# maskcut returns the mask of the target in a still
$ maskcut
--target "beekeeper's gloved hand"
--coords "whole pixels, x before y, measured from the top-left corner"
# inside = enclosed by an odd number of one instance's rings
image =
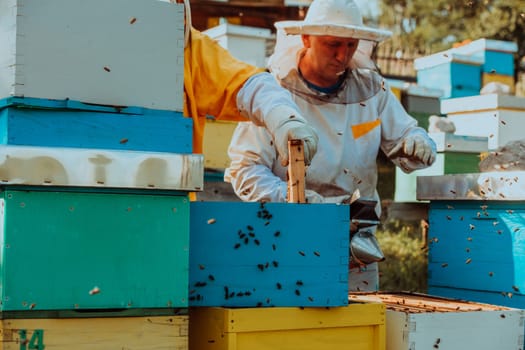
[[[421,162],[426,165],[430,166],[434,163],[436,156],[436,149],[434,144],[431,139],[420,134],[414,134],[407,137],[390,151],[388,155],[389,158],[405,157],[411,160],[416,160]]]
[[[303,140],[305,164],[309,165],[317,150],[318,136],[316,132],[306,121],[297,110],[288,106],[277,106],[270,111],[265,118],[264,122],[266,127],[273,137],[275,145],[283,166],[287,165],[289,160],[288,149],[288,140]]]

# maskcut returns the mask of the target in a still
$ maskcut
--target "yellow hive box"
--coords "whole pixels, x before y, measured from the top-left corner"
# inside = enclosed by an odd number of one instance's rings
[[[206,122],[203,144],[204,162],[205,160],[204,168],[219,169],[226,169],[230,164],[230,160],[227,154],[227,150],[233,133],[237,125],[237,122],[225,121],[219,121],[208,119]]]
[[[506,75],[493,73],[483,73],[482,76],[482,87],[488,84],[489,83],[494,82],[501,83],[506,85],[510,87],[510,92],[512,95],[515,91],[515,81],[514,76],[510,75]]]
[[[353,303],[345,307],[325,308],[196,308],[190,309],[190,329],[189,350],[196,350],[313,350],[339,350],[343,349],[362,350],[385,350],[385,306],[380,303]]]
[[[72,349],[79,350],[149,349],[188,350],[188,315],[172,315],[170,316],[134,317],[117,317],[34,319],[8,319],[0,320],[0,350],[20,350],[31,349],[68,350]]]

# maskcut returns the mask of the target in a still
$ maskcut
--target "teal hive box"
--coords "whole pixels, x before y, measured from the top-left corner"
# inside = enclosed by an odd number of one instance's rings
[[[96,192],[88,189],[56,190],[52,188],[5,186],[0,193],[1,209],[1,232],[0,279],[1,311],[114,309],[187,307],[189,224],[189,203],[187,195],[173,195],[145,190]]]
[[[348,304],[349,221],[350,210],[348,205],[323,204],[255,203],[231,202],[191,202],[191,218],[189,306],[265,307],[270,306],[284,307],[303,306],[307,307],[342,306]]]
[[[159,152],[168,152],[182,154],[192,154],[192,119],[183,117],[181,112],[149,109],[140,107],[117,107],[87,104],[69,100],[52,100],[29,98],[19,98],[13,97],[0,100],[0,143],[8,145],[54,147],[88,148]]]

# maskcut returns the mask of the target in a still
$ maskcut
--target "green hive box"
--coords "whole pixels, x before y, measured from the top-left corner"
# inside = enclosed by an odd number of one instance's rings
[[[6,186],[0,192],[1,210],[0,292],[1,298],[0,311],[110,309],[186,307],[189,257],[189,203],[187,195],[161,194],[148,191],[92,193],[82,189],[76,192],[28,187]]]

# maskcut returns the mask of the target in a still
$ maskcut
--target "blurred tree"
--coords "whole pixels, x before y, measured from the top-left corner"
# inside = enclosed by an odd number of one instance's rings
[[[421,52],[425,51],[436,52],[450,48],[454,43],[466,40],[474,40],[482,38],[517,42],[519,48],[518,57],[525,57],[525,0],[380,0],[381,13],[379,22],[384,26],[392,28],[395,34],[395,41],[400,45],[411,48],[418,48]]]

